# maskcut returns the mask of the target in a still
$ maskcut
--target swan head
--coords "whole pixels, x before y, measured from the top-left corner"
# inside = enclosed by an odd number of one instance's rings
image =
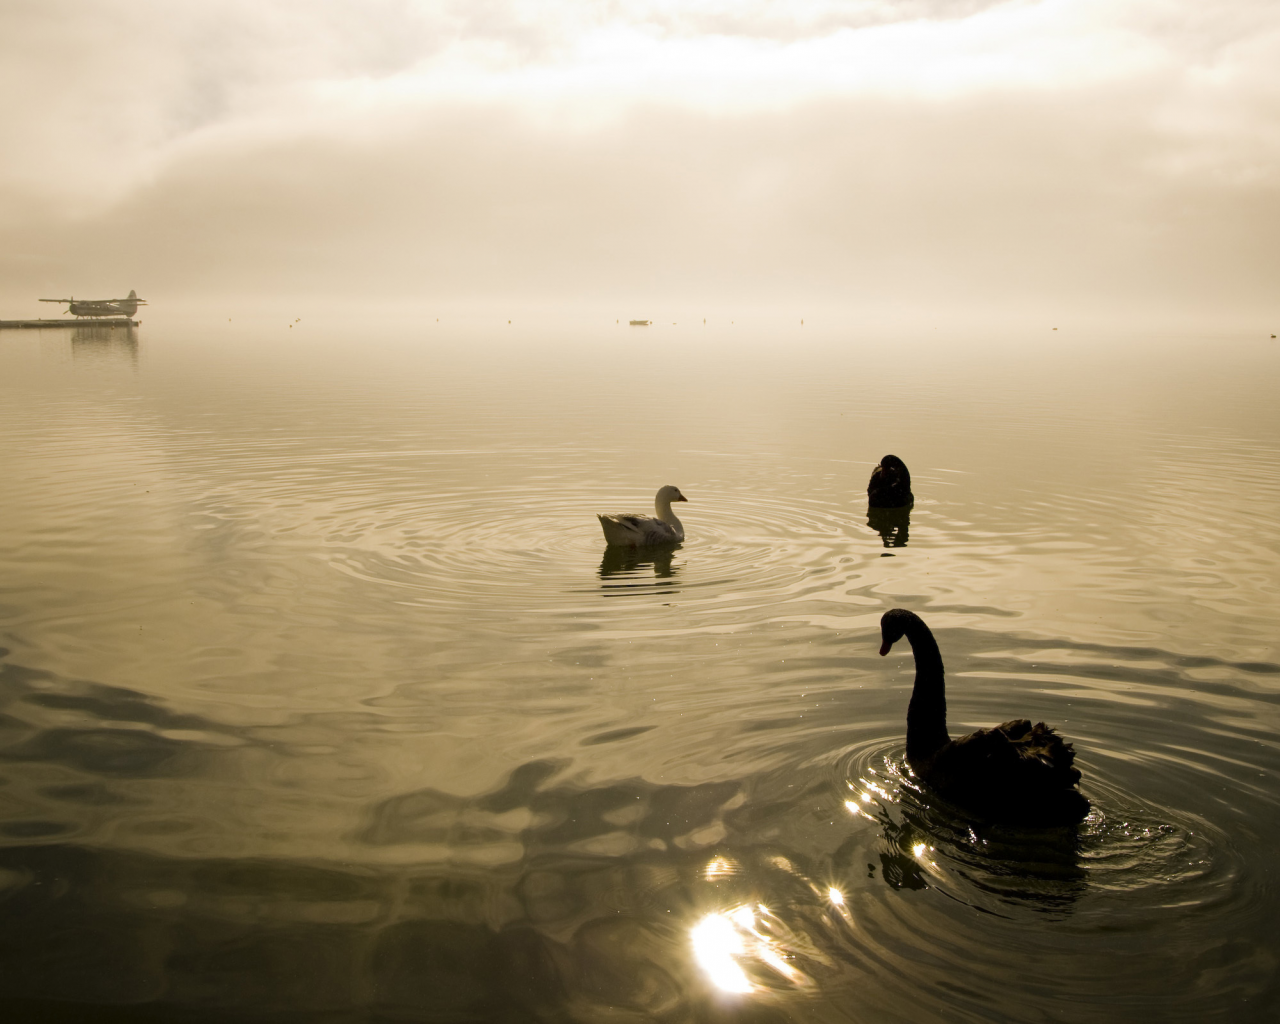
[[[671,485],[665,485],[657,492],[656,501],[660,503],[665,501],[669,504],[675,502],[687,502],[687,499],[683,496],[678,487]]]
[[[914,613],[902,608],[896,608],[885,612],[881,619],[882,644],[880,650],[880,655],[884,656],[888,654],[893,644],[904,636],[914,622],[919,621],[918,617]]]

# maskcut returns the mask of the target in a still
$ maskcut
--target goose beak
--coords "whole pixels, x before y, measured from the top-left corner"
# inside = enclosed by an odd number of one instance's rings
[[[892,646],[892,641],[884,641],[882,644],[879,652],[881,656],[886,656],[889,652]]]
[[[682,495],[680,495],[674,499],[674,501],[681,502],[686,502],[689,500]]]

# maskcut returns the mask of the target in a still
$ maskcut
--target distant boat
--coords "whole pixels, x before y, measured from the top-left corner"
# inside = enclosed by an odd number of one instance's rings
[[[647,326],[651,324],[651,320],[638,320],[634,319],[629,321],[630,326]]]

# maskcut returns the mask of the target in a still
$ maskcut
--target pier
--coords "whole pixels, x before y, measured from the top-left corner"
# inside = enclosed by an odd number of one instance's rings
[[[31,329],[77,327],[113,327],[120,326],[137,327],[140,322],[129,318],[71,318],[69,319],[44,319],[0,320],[0,329]]]

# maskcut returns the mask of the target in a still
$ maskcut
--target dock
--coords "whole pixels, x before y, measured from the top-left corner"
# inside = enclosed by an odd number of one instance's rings
[[[15,320],[0,320],[0,329],[31,329],[77,327],[114,327],[119,326],[136,327],[140,322],[129,318],[116,317],[110,318],[35,319]]]

